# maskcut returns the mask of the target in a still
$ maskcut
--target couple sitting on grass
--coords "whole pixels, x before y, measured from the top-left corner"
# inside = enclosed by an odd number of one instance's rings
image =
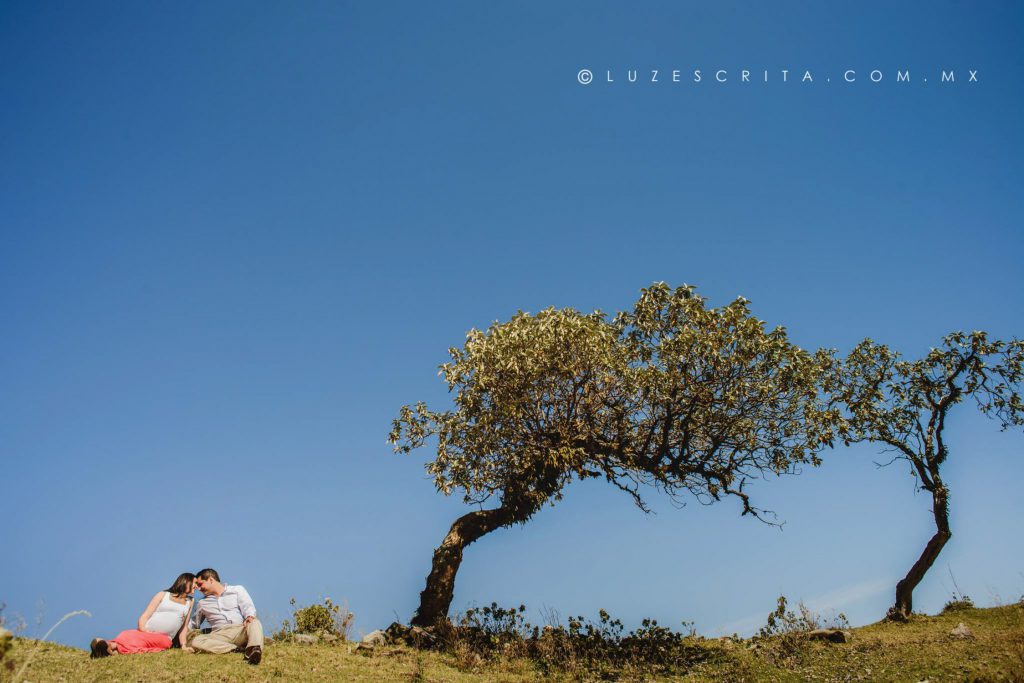
[[[162,651],[176,644],[185,651],[221,654],[244,649],[246,662],[255,665],[260,663],[264,637],[262,623],[257,619],[254,605],[244,586],[222,584],[215,569],[206,568],[196,574],[182,573],[171,587],[156,594],[139,618],[137,629],[125,630],[109,641],[97,637],[91,644],[91,656],[95,658],[115,655]],[[192,614],[192,596],[196,588],[204,594]],[[209,624],[208,628],[198,631],[205,620]],[[194,631],[189,630],[190,621]]]

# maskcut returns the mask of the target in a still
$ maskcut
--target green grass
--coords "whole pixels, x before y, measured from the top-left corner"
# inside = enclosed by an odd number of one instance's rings
[[[711,640],[702,644],[718,656],[682,675],[662,680],[696,681],[928,681],[932,683],[998,681],[1024,682],[1024,604],[986,609],[962,609],[935,616],[915,616],[906,624],[880,623],[854,629],[850,643],[800,642],[790,651],[781,640],[730,642]],[[354,644],[304,646],[287,643],[267,644],[263,663],[257,667],[247,666],[240,655],[197,655],[174,651],[91,660],[83,650],[19,639],[0,668],[0,680],[8,681],[34,649],[35,655],[23,678],[34,683],[49,681],[87,682],[158,681],[232,682],[237,681],[482,681],[494,683],[538,680],[542,678],[529,661],[514,660],[460,668],[460,661],[449,655],[397,647],[380,648],[369,656],[354,652]],[[948,634],[961,620],[974,632],[974,640],[958,640]],[[567,673],[552,680],[574,680]]]

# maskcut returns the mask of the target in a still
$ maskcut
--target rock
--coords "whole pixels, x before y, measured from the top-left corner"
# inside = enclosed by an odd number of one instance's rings
[[[322,641],[326,643],[333,643],[339,641],[339,636],[332,633],[327,633],[322,636]]]
[[[834,643],[845,643],[849,642],[851,636],[850,632],[837,629],[817,629],[806,633],[807,637],[813,640],[823,640]]]
[[[372,654],[375,648],[387,645],[391,642],[389,635],[384,631],[380,630],[376,630],[364,636],[354,650],[358,653],[366,655]]]
[[[420,627],[410,627],[407,639],[412,640],[414,644],[419,645],[432,643],[436,640],[436,636],[432,633],[425,629]]]
[[[413,647],[428,647],[435,643],[437,639],[435,635],[428,629],[414,626],[406,626],[395,621],[385,630],[385,634],[391,643],[398,643],[400,642]]]
[[[360,642],[360,646],[375,647],[373,646],[384,645],[388,643],[389,639],[386,633],[380,630],[375,630],[363,637]]]
[[[965,639],[975,638],[973,632],[961,621],[957,626],[950,631],[950,635],[956,638]]]
[[[389,640],[389,642],[395,642],[403,639],[408,633],[411,628],[398,622],[394,622],[385,629],[385,633]]]
[[[309,634],[300,633],[296,633],[291,636],[292,641],[297,643],[310,645],[317,644],[320,640],[318,636]]]

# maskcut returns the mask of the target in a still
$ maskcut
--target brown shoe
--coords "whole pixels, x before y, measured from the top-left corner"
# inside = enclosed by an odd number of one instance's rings
[[[262,648],[259,646],[252,646],[254,647],[247,648],[245,654],[247,662],[251,665],[257,665],[261,662],[262,654]]]

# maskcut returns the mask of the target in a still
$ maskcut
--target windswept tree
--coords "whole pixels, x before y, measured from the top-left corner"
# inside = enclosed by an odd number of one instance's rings
[[[890,609],[889,618],[903,620],[912,613],[912,594],[952,535],[949,520],[949,491],[941,476],[941,469],[949,454],[944,433],[948,412],[966,399],[972,399],[983,413],[999,421],[1003,429],[1024,424],[1024,412],[1020,395],[1024,357],[1024,341],[989,341],[985,332],[975,331],[967,334],[957,331],[944,338],[942,346],[932,350],[921,360],[908,361],[884,345],[865,338],[829,375],[831,380],[828,391],[846,409],[839,430],[846,443],[868,441],[882,444],[895,455],[894,459],[908,462],[918,487],[931,494],[936,532],[904,578],[897,583],[894,606]]]
[[[790,343],[783,328],[766,331],[763,323],[751,316],[745,299],[714,310],[687,285],[675,289],[660,282],[643,291],[633,310],[610,319],[599,311],[586,315],[571,309],[546,309],[535,315],[520,312],[507,322],[493,324],[486,332],[471,330],[463,347],[450,349],[451,361],[440,367],[455,401],[451,410],[435,411],[421,403],[402,407],[388,439],[399,453],[407,453],[436,439],[436,457],[425,466],[443,495],[461,490],[465,502],[482,507],[457,518],[435,553],[413,624],[427,627],[446,617],[453,596],[455,578],[466,547],[491,531],[527,521],[546,503],[556,503],[571,480],[599,477],[627,493],[642,510],[648,509],[641,495],[645,485],[685,502],[686,493],[707,504],[731,495],[741,500],[743,513],[765,520],[765,512],[754,506],[744,486],[749,479],[792,472],[800,463],[818,463],[817,452],[831,441],[835,415],[821,408],[817,390],[824,357],[813,356]]]

